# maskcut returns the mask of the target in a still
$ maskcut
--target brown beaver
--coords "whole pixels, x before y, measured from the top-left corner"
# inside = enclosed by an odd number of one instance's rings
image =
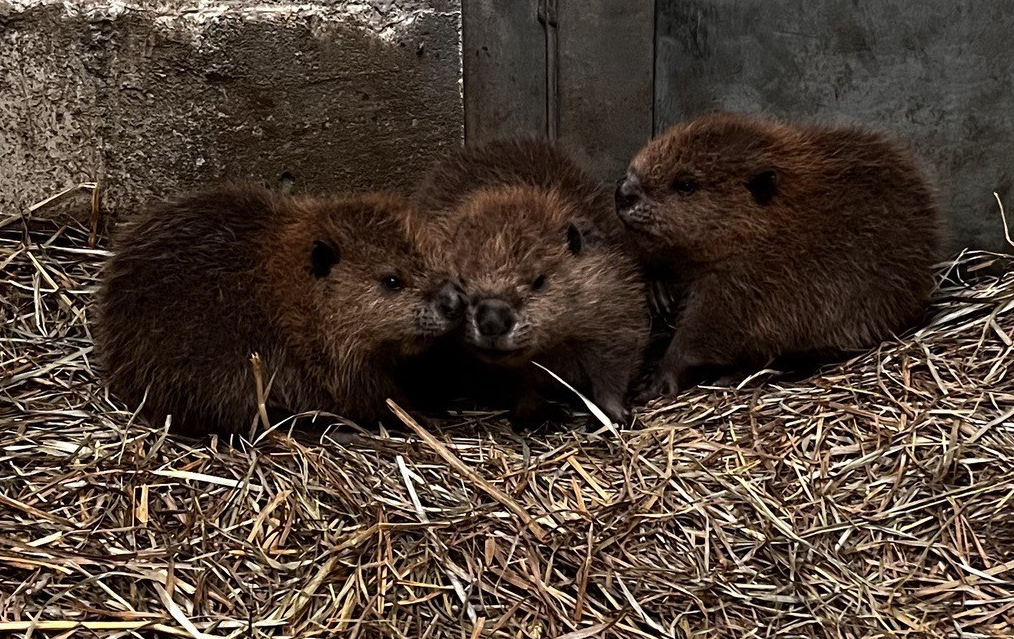
[[[463,289],[468,302],[460,336],[470,355],[493,373],[481,379],[493,381],[512,398],[515,421],[524,425],[543,420],[550,412],[543,400],[547,388],[559,388],[559,384],[529,362],[541,363],[591,398],[610,418],[621,423],[630,420],[627,396],[632,376],[637,372],[650,324],[637,262],[608,238],[622,231],[612,211],[611,194],[588,177],[563,153],[539,139],[499,140],[461,150],[435,168],[417,192],[418,209],[431,215],[430,223],[441,227],[449,274]]]
[[[918,319],[933,288],[932,267],[940,252],[940,227],[933,195],[910,154],[883,135],[853,128],[791,124],[721,112],[676,126],[648,144],[636,155],[615,194],[618,214],[640,247],[647,267],[657,273],[659,284],[652,286],[653,307],[672,314],[675,333],[655,377],[652,393],[672,394],[689,385],[703,369],[753,368],[779,356],[798,356],[805,362],[870,347]]]
[[[458,205],[471,192],[481,188],[515,185],[555,190],[576,208],[579,217],[574,222],[580,225],[585,241],[592,242],[603,240],[619,248],[628,242],[624,228],[615,217],[612,192],[602,186],[586,172],[562,149],[540,138],[518,137],[491,140],[483,143],[466,145],[449,154],[433,167],[417,186],[414,198],[423,212],[446,212]]]
[[[227,186],[197,193],[153,207],[118,232],[99,296],[95,339],[111,390],[134,406],[144,400],[144,414],[159,424],[171,413],[174,429],[187,433],[236,432],[250,427],[257,413],[256,387],[250,359],[255,352],[261,356],[270,385],[268,408],[288,413],[324,409],[358,421],[373,421],[385,414],[384,399],[402,397],[388,374],[402,359],[420,351],[433,338],[453,329],[463,307],[452,287],[439,287],[431,278],[408,234],[408,204],[389,193],[325,199],[284,196],[261,187]]]

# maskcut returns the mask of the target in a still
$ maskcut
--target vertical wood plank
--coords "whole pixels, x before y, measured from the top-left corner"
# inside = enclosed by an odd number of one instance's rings
[[[462,0],[463,40],[462,44],[466,142],[481,141],[495,137],[519,135],[544,135],[546,131],[546,42],[545,31],[539,19],[539,0]]]
[[[559,38],[559,124],[560,140],[585,166],[603,180],[611,180],[622,174],[631,157],[651,137],[653,128],[654,8],[654,0],[558,0]]]

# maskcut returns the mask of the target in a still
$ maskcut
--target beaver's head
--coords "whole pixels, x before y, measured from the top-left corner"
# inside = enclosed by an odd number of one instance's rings
[[[714,114],[671,128],[642,149],[631,162],[626,176],[617,185],[615,198],[617,213],[647,256],[671,256],[675,251],[691,261],[713,261],[747,248],[751,239],[759,234],[768,234],[777,226],[777,210],[785,176],[777,157],[778,125],[731,114]]]

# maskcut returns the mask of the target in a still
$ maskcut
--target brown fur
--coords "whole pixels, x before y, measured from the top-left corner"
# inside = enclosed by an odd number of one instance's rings
[[[422,211],[437,212],[451,210],[474,190],[507,185],[529,186],[541,189],[554,189],[577,209],[580,229],[588,241],[605,240],[614,245],[627,242],[623,226],[614,215],[612,196],[608,190],[602,188],[562,150],[540,138],[500,138],[479,144],[467,145],[453,152],[431,169],[415,191],[414,199]]]
[[[636,373],[649,328],[648,316],[636,262],[608,239],[618,226],[607,195],[563,154],[544,143],[532,140],[507,140],[464,149],[436,168],[419,192],[419,209],[433,214],[429,222],[444,233],[430,232],[431,237],[444,237],[443,252],[452,277],[457,278],[469,301],[460,337],[472,355],[496,372],[514,371],[509,380],[493,375],[515,399],[514,416],[524,423],[545,414],[534,379],[546,380],[546,388],[560,385],[528,362],[536,360],[591,397],[613,420],[628,420],[627,395],[632,376]],[[492,338],[479,330],[482,305],[495,302],[506,305],[517,320],[508,334]]]
[[[435,288],[407,234],[407,203],[392,195],[377,194],[341,199],[318,199],[274,194],[263,188],[232,186],[197,193],[173,202],[157,205],[118,233],[99,298],[95,340],[112,390],[134,406],[144,400],[144,413],[158,423],[171,413],[175,428],[192,433],[241,431],[251,426],[256,415],[255,382],[249,359],[258,351],[272,380],[268,406],[288,413],[325,409],[355,420],[372,421],[385,414],[384,400],[401,395],[387,374],[398,362],[424,348],[428,340],[451,329],[453,322],[435,310],[430,294]],[[314,271],[314,258],[327,257],[330,249],[338,259],[329,269]],[[391,275],[402,279],[401,290],[391,290],[382,283]]]
[[[639,151],[616,195],[619,216],[631,230],[649,267],[663,274],[654,306],[675,311],[675,334],[660,367],[653,391],[673,394],[704,367],[755,367],[774,357],[793,354],[826,355],[870,347],[919,318],[933,286],[931,267],[939,255],[939,221],[932,193],[909,154],[881,135],[856,129],[792,125],[732,114],[714,114],[674,127]]]

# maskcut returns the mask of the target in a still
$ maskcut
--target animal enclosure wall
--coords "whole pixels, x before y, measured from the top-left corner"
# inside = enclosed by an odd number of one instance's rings
[[[438,155],[461,142],[462,130],[459,3],[453,0],[408,0],[358,3],[330,0],[301,4],[270,0],[255,3],[176,0],[166,2],[101,0],[73,3],[44,0],[0,1],[0,209],[19,211],[55,192],[81,182],[101,182],[103,210],[127,214],[142,201],[225,179],[275,180],[283,170],[293,172],[302,188],[313,192],[406,186]]]
[[[730,109],[798,119],[870,125],[898,135],[914,147],[921,164],[939,190],[940,202],[951,226],[950,247],[1005,248],[993,191],[1006,199],[1014,182],[1014,45],[1014,17],[1005,1],[933,0],[915,5],[901,1],[811,2],[804,0],[638,0],[623,3],[532,0],[521,3],[465,2],[464,62],[467,133],[477,136],[518,132],[540,133],[554,126],[561,140],[589,162],[606,181],[620,176],[631,152],[676,121],[715,109]],[[525,91],[514,91],[518,82],[525,83]]]
[[[554,134],[604,180],[617,179],[631,154],[653,135],[676,121],[716,108],[766,112],[778,116],[875,125],[909,140],[937,187],[952,230],[951,247],[1004,248],[993,191],[1006,199],[1014,183],[1014,60],[1010,36],[1014,21],[1003,0],[930,0],[914,8],[903,2],[808,3],[803,0],[631,0],[626,2],[559,0],[438,0],[217,3],[201,0],[60,3],[49,0],[0,1],[0,209],[21,210],[59,190],[81,182],[100,181],[105,211],[128,212],[145,199],[228,178],[272,180],[288,169],[310,191],[407,186],[434,157],[462,140],[520,133]]]

